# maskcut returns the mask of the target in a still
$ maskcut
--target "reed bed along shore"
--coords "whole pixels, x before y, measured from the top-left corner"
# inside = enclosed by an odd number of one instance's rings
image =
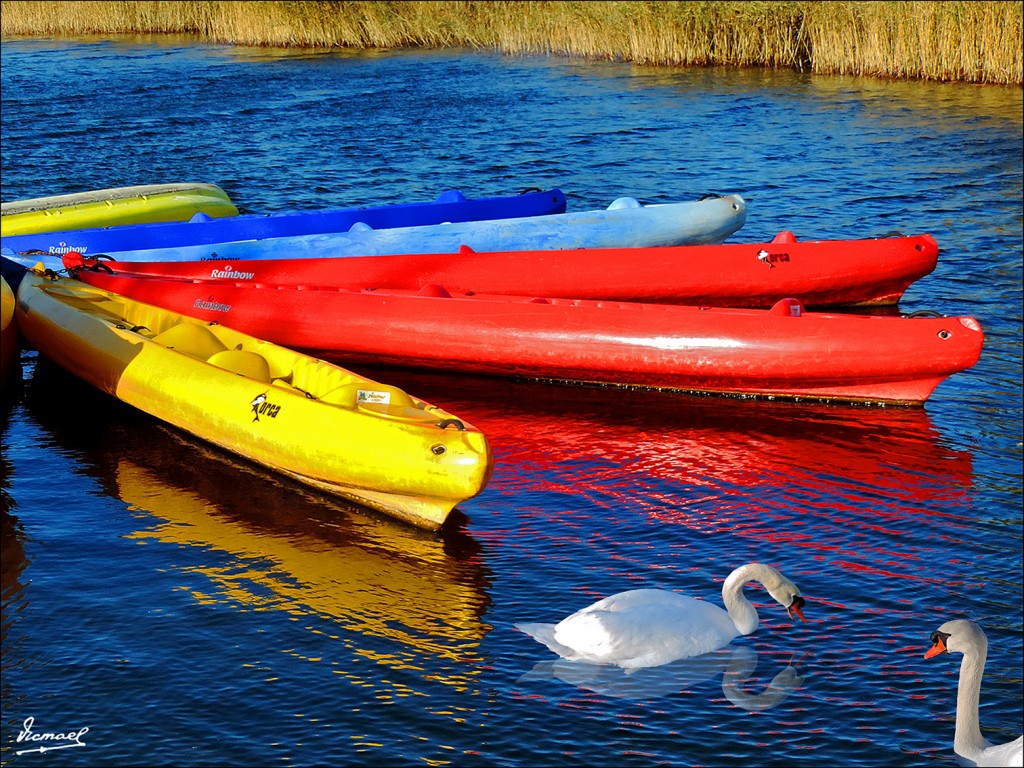
[[[0,2],[0,25],[4,37],[62,37],[88,35],[185,34],[210,42],[252,46],[334,48],[453,47],[496,50],[511,54],[547,54],[663,65],[701,66],[710,65],[792,68],[810,72],[998,84],[1022,84],[1022,9],[1020,0],[967,1],[805,0],[764,2],[727,0],[680,2],[630,0],[597,2],[565,0],[332,1],[160,0],[116,1],[112,0],[9,0]]]

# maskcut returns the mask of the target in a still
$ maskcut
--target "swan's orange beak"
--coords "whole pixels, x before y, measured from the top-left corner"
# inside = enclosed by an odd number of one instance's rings
[[[792,604],[787,608],[787,613],[791,619],[796,615],[801,621],[806,621],[802,610],[806,600],[800,596],[794,597],[794,599]]]
[[[933,645],[924,653],[924,658],[930,658],[947,651],[947,648],[945,644],[944,639],[941,635],[936,635],[933,639]]]

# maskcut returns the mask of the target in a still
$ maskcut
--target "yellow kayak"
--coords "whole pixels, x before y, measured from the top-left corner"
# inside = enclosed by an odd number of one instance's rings
[[[237,216],[239,212],[225,191],[214,184],[198,183],[173,183],[123,187],[6,202],[0,205],[0,236],[8,236],[154,222],[186,221],[200,211],[213,218]]]
[[[0,275],[0,332],[0,382],[5,390],[9,379],[18,365],[20,353],[20,340],[17,324],[14,317],[15,303],[15,294],[5,279]]]
[[[219,447],[312,486],[430,530],[439,529],[457,504],[480,493],[490,478],[494,459],[484,433],[440,408],[413,397],[397,387],[379,383],[332,364],[211,323],[207,323],[90,287],[72,278],[55,278],[36,268],[25,273],[18,290],[16,316],[20,332],[38,352],[75,375],[124,402]]]

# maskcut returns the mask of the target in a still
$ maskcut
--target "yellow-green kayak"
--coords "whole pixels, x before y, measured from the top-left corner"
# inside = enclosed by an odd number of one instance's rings
[[[413,397],[397,387],[379,383],[332,364],[211,323],[207,323],[90,287],[72,278],[54,278],[30,269],[19,284],[16,312],[18,326],[26,341],[61,367],[120,400],[219,447],[312,486],[430,530],[439,529],[457,504],[482,492],[491,475],[493,458],[484,433],[440,408]]]
[[[239,212],[225,191],[214,184],[198,183],[173,183],[122,187],[7,202],[0,204],[0,236],[7,236],[155,222],[187,221],[194,215],[201,212],[213,218],[237,216]]]

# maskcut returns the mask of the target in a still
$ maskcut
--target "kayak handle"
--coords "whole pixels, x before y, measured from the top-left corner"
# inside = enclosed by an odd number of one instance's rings
[[[446,429],[450,426],[455,426],[460,431],[464,431],[466,428],[464,424],[460,420],[452,418],[447,418],[438,422],[437,426],[442,429]]]
[[[96,272],[103,271],[107,272],[109,274],[113,274],[113,270],[107,265],[101,262],[105,260],[113,262],[116,259],[106,254],[97,254],[91,257],[89,261],[83,265],[85,269]]]
[[[62,260],[65,269],[71,274],[83,269],[96,272],[102,270],[113,275],[113,270],[99,261],[103,260],[114,261],[114,258],[105,254],[97,254],[94,256],[85,256],[77,251],[69,251],[63,255]]]

